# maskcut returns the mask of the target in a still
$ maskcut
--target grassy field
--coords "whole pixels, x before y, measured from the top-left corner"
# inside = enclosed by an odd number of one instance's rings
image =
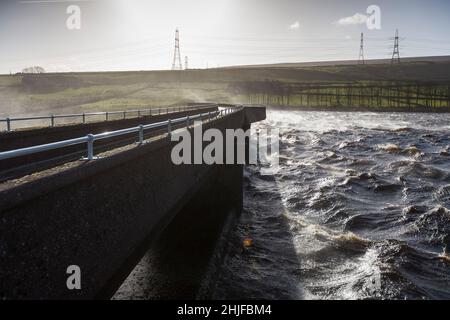
[[[348,93],[348,87],[374,87],[395,83],[401,87],[400,92],[404,92],[404,88],[419,83],[439,88],[439,101],[428,107],[442,107],[448,104],[443,90],[450,84],[450,60],[435,62],[409,62],[398,65],[383,64],[363,65],[309,66],[268,66],[178,71],[153,71],[131,72],[52,74],[32,75],[8,75],[0,76],[0,117],[27,114],[59,114],[63,113],[131,109],[136,108],[161,107],[194,102],[249,103],[264,103],[288,105],[305,105],[307,100],[311,106],[325,104],[330,107],[338,107],[346,103],[343,99]],[[249,83],[260,84],[264,89],[264,84],[274,83],[290,92],[251,91],[245,90]],[[382,101],[381,106],[395,107],[399,93],[378,99],[377,106]],[[403,99],[402,106],[412,103],[426,104],[423,97],[415,97],[411,92],[411,98]],[[372,98],[368,94],[361,100],[349,100],[356,106],[370,105]]]

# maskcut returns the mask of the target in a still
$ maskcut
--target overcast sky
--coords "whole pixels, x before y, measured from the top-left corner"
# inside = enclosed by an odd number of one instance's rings
[[[359,39],[361,31],[365,33],[366,58],[385,58],[392,54],[393,38],[396,27],[400,31],[402,56],[450,55],[450,1],[446,0],[223,0],[143,0],[26,1],[0,0],[0,73],[17,72],[26,67],[38,65],[49,71],[82,71],[170,69],[173,57],[175,28],[180,28],[181,55],[189,57],[190,67],[199,68],[245,64],[357,59],[359,51]],[[381,30],[368,30],[365,20],[367,7],[374,4],[381,8]],[[66,25],[68,5],[77,4],[81,10],[81,30],[69,30]]]

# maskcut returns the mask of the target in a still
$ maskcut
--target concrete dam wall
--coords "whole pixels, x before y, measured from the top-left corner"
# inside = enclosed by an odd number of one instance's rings
[[[196,294],[207,263],[227,216],[240,214],[242,207],[242,165],[174,165],[171,160],[171,151],[175,143],[165,136],[161,136],[142,146],[126,146],[104,153],[100,160],[86,162],[76,161],[4,183],[0,185],[0,299],[79,299],[110,298],[150,247],[162,237],[177,237],[184,243],[185,249],[180,251],[180,256],[172,258],[174,262],[186,261],[185,266],[172,269],[172,282],[159,292],[173,288],[177,297],[193,298]],[[251,122],[263,120],[265,116],[265,108],[243,108],[245,109],[203,124],[204,129],[214,127],[223,132],[227,129],[248,128]],[[67,268],[72,265],[80,266],[81,272],[81,290],[68,290],[66,283],[68,277]],[[187,252],[194,252],[190,259],[181,258]]]

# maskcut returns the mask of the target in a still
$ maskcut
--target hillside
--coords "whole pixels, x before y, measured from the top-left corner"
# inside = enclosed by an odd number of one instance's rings
[[[97,110],[116,110],[145,107],[153,107],[204,101],[218,101],[226,103],[249,103],[248,95],[236,94],[236,90],[229,90],[243,83],[276,81],[279,86],[299,86],[315,84],[336,86],[362,84],[372,84],[391,82],[404,82],[437,83],[444,85],[450,83],[450,60],[446,58],[436,58],[425,61],[405,62],[399,65],[373,63],[364,65],[342,64],[312,66],[306,65],[279,65],[242,67],[202,70],[172,71],[110,72],[96,73],[79,73],[0,76],[0,118],[9,115],[78,112]]]

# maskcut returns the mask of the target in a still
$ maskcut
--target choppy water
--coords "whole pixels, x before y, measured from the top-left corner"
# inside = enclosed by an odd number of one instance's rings
[[[272,176],[262,176],[258,167],[246,168],[245,191],[245,209],[230,239],[230,246],[214,297],[219,298],[308,299],[450,299],[450,115],[348,113],[270,111],[266,122],[261,127],[276,127],[281,129],[280,156],[281,171]],[[253,246],[243,250],[242,241],[247,238],[253,239]]]

